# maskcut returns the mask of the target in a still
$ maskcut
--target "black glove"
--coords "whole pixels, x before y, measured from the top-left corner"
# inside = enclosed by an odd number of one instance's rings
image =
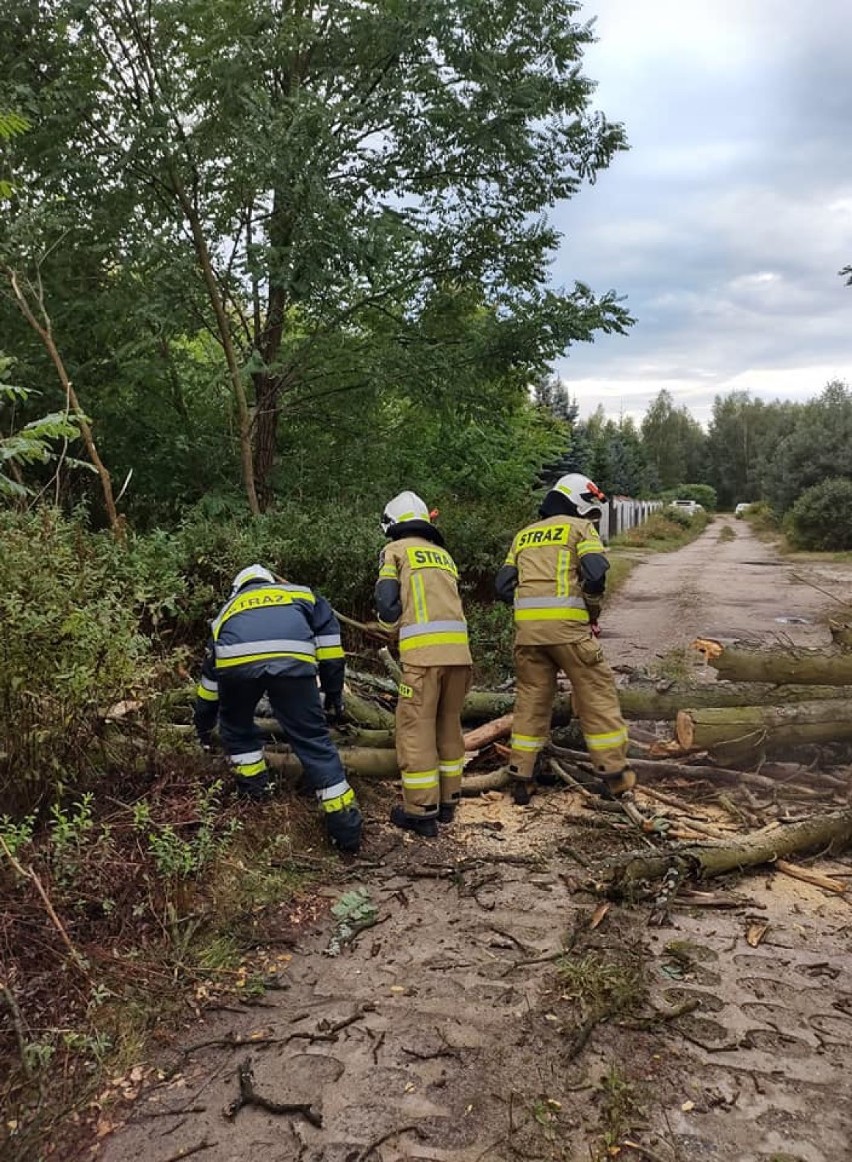
[[[344,715],[344,700],[342,692],[325,695],[325,707],[326,717],[329,724],[336,725],[342,723]]]

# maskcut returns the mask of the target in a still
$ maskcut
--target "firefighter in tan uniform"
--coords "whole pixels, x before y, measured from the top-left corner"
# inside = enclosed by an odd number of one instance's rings
[[[472,672],[467,627],[458,590],[458,572],[439,531],[431,524],[429,509],[415,493],[405,490],[388,503],[382,517],[382,529],[390,542],[382,552],[375,597],[380,626],[398,635],[402,673],[396,715],[396,750],[402,778],[403,803],[391,811],[391,823],[426,837],[436,837],[438,822],[451,823],[461,792],[464,745],[460,717]]]
[[[541,520],[519,531],[495,580],[498,598],[514,605],[516,631],[514,654],[517,688],[509,766],[515,803],[523,805],[529,801],[536,758],[548,739],[558,672],[562,669],[570,680],[574,713],[578,716],[590,756],[608,791],[617,797],[634,787],[636,779],[627,761],[627,731],[620,710],[613,674],[606,663],[593,631],[599,616],[609,564],[597,530],[590,517],[597,515],[606,497],[584,474],[569,474],[561,477],[547,494],[539,510]]]

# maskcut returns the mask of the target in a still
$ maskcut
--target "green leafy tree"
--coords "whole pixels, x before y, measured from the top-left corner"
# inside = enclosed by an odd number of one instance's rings
[[[9,55],[9,81],[28,88],[35,126],[21,155],[20,172],[38,178],[16,210],[17,222],[53,212],[53,240],[63,216],[83,235],[100,220],[113,267],[95,266],[98,280],[129,256],[147,276],[136,284],[143,299],[155,299],[149,286],[179,282],[182,309],[196,310],[218,341],[233,398],[243,480],[253,510],[270,501],[281,417],[335,393],[358,392],[379,367],[389,380],[416,384],[421,405],[435,406],[458,388],[446,372],[459,348],[452,323],[463,317],[490,368],[539,370],[570,343],[628,325],[629,318],[612,293],[598,297],[583,283],[561,294],[542,289],[556,235],[541,215],[555,200],[570,197],[624,146],[623,132],[590,107],[593,85],[581,72],[583,50],[594,38],[573,0],[521,0],[509,6],[474,0],[341,1],[333,11],[302,0],[284,10],[270,0],[249,5],[188,0],[123,0],[82,6],[71,0],[53,0],[39,8],[34,49]],[[33,8],[26,0],[11,0],[2,17],[12,47],[33,42]],[[43,85],[29,62],[35,58],[51,82]],[[467,376],[460,390],[479,390],[475,376]]]
[[[685,407],[676,408],[672,394],[663,388],[654,400],[643,418],[641,426],[643,445],[653,479],[652,486],[664,490],[670,489],[687,480],[702,482],[707,475],[706,458],[706,436],[702,428]]]

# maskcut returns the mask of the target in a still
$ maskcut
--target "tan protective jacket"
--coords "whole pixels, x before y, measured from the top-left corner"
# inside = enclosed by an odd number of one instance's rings
[[[458,571],[450,553],[424,538],[413,536],[391,541],[382,552],[376,594],[379,623],[388,631],[398,631],[400,657],[403,665],[426,666],[472,665],[467,627],[458,590]]]
[[[498,579],[498,591],[505,600],[504,587],[518,584],[514,591],[514,611],[517,645],[571,644],[590,636],[590,609],[596,619],[601,598],[584,595],[581,582],[580,561],[588,555],[605,556],[605,551],[594,523],[577,517],[557,515],[540,520],[520,530],[514,539]]]

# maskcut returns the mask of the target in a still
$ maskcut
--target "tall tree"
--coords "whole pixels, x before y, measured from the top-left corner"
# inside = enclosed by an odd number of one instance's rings
[[[37,128],[22,164],[50,179],[30,186],[42,201],[72,187],[78,224],[92,221],[108,202],[113,227],[123,206],[125,227],[114,234],[123,255],[146,243],[161,265],[149,273],[167,283],[176,269],[190,269],[205,303],[203,321],[216,336],[235,403],[243,478],[254,511],[271,500],[280,417],[292,403],[361,388],[373,369],[377,319],[396,351],[396,372],[421,386],[423,403],[447,392],[446,357],[457,341],[435,333],[423,316],[449,292],[472,289],[491,319],[487,355],[502,365],[541,366],[571,343],[630,322],[612,293],[599,298],[581,283],[562,295],[542,290],[556,234],[541,216],[554,201],[569,197],[625,146],[622,129],[591,108],[593,84],[581,72],[583,52],[594,36],[574,0],[341,0],[329,4],[179,0],[47,0],[38,9],[40,50],[50,66],[50,86],[29,82]],[[2,20],[20,45],[32,36],[33,5],[27,0],[9,0]]]

